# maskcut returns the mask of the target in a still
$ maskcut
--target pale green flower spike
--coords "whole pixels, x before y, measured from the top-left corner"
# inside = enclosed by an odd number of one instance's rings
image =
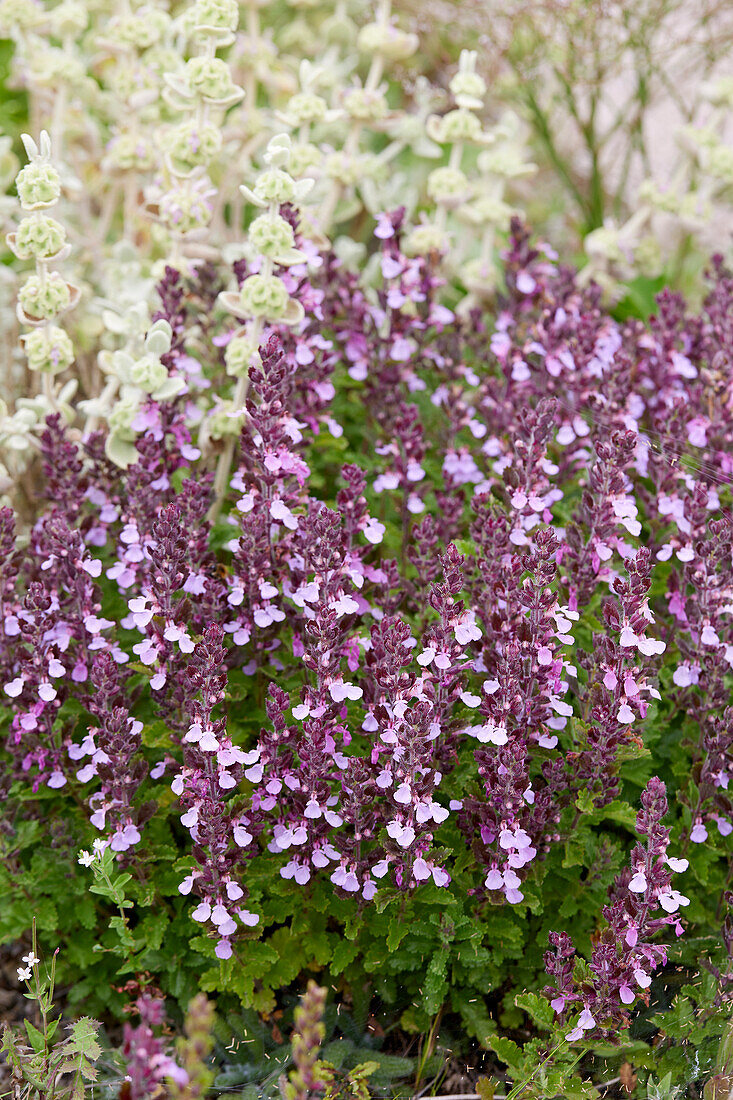
[[[246,323],[235,335],[236,342],[227,357],[227,372],[238,379],[234,396],[225,421],[218,405],[215,413],[211,411],[202,428],[202,439],[229,436],[229,441],[219,460],[215,482],[215,500],[209,518],[214,518],[219,506],[224,486],[229,475],[233,452],[233,441],[241,426],[241,416],[248,385],[248,370],[255,357],[264,324],[275,322],[297,327],[304,318],[304,308],[298,300],[291,298],[285,282],[272,272],[275,265],[286,266],[306,262],[306,254],[294,247],[295,238],[291,226],[280,216],[279,207],[286,202],[299,206],[310,192],[315,182],[310,178],[294,179],[289,170],[292,157],[292,142],[288,134],[280,133],[271,138],[262,156],[266,166],[251,189],[245,185],[240,185],[240,193],[254,206],[268,211],[253,220],[248,241],[251,250],[261,258],[260,271],[246,278],[238,292],[231,291],[220,293],[219,300],[226,310]]]
[[[475,51],[464,50],[461,54],[459,64],[459,70],[451,80],[449,86],[459,108],[478,110],[482,108],[487,89],[486,83],[476,71],[476,65],[477,55]]]
[[[32,331],[21,334],[21,344],[25,353],[27,368],[42,378],[42,393],[34,397],[19,397],[15,402],[15,412],[11,414],[3,402],[0,448],[15,452],[9,472],[18,475],[38,445],[37,437],[43,431],[45,416],[58,411],[68,420],[74,419],[68,403],[76,388],[76,380],[58,390],[54,379],[73,364],[75,356],[72,341],[66,332],[56,323],[61,315],[78,303],[81,291],[48,265],[66,259],[70,252],[64,225],[44,212],[59,203],[62,188],[60,173],[51,161],[52,150],[50,137],[44,129],[37,142],[27,133],[21,137],[29,161],[16,175],[16,188],[21,206],[27,216],[21,219],[15,231],[8,234],[5,241],[18,260],[35,262],[35,271],[22,279],[17,296],[16,315],[19,323]],[[73,19],[73,10],[69,8],[69,19]]]

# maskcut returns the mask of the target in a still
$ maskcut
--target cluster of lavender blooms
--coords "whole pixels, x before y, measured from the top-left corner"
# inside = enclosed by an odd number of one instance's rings
[[[178,887],[224,961],[263,926],[247,882],[249,861],[264,861],[305,897],[320,878],[337,899],[356,899],[365,912],[380,894],[454,889],[455,867],[471,865],[470,896],[499,907],[525,905],[527,884],[541,892],[546,859],[584,813],[598,811],[619,797],[659,722],[685,724],[681,752],[693,783],[676,791],[674,840],[693,862],[698,845],[722,852],[732,831],[733,716],[726,686],[733,660],[733,565],[725,489],[731,470],[733,412],[726,366],[733,356],[733,276],[715,259],[709,294],[697,315],[667,292],[650,324],[615,321],[602,307],[598,287],[585,288],[515,221],[504,259],[505,292],[497,316],[475,307],[464,317],[441,303],[438,260],[403,251],[404,210],[377,223],[381,281],[372,295],[331,249],[309,269],[288,268],[288,299],[301,303],[297,318],[260,314],[261,343],[248,369],[241,428],[221,496],[215,499],[214,455],[194,446],[189,425],[193,391],[222,376],[222,347],[238,336],[217,298],[226,273],[205,262],[189,274],[167,266],[151,326],[165,323],[171,340],[159,360],[166,372],[187,372],[191,388],[145,395],[133,461],[121,468],[111,460],[103,426],[79,440],[55,412],[41,435],[45,507],[19,538],[11,508],[0,509],[0,678],[8,720],[4,767],[15,782],[83,800],[93,830],[128,866],[146,851],[146,825],[173,792],[188,837],[189,870]],[[617,882],[587,984],[573,986],[571,943],[560,933],[550,963],[558,1012],[583,1005],[571,1037],[614,1025],[664,961],[664,944],[651,942],[686,899],[670,887],[670,870],[682,870],[683,859],[668,859],[663,785],[649,781],[637,825],[647,840]],[[266,725],[258,735],[242,733],[239,710],[255,705],[267,682]],[[141,736],[152,712],[164,723],[169,743],[152,751]],[[301,248],[300,214],[286,202],[277,214]],[[247,684],[245,704],[233,701],[228,682]],[[246,286],[250,261],[238,260],[232,276]],[[68,719],[72,700],[90,717],[80,723]],[[338,466],[343,441],[354,461]]]
[[[519,981],[544,989],[559,1046],[621,1038],[662,991],[670,965],[697,966],[696,944],[714,945],[698,964],[717,981],[716,1006],[729,1002],[733,844],[733,382],[733,270],[716,254],[694,305],[667,289],[647,311],[636,305],[667,262],[678,286],[730,198],[732,81],[708,81],[690,106],[679,157],[663,186],[647,179],[633,200],[618,191],[591,147],[593,203],[581,228],[549,210],[548,163],[580,197],[584,184],[544,123],[543,93],[522,117],[506,107],[492,52],[511,13],[494,6],[490,49],[468,41],[434,66],[409,23],[409,3],[386,0],[123,0],[0,0],[0,37],[13,40],[12,79],[26,98],[30,135],[0,136],[0,227],[7,248],[0,266],[0,864],[0,939],[45,888],[38,867],[65,867],[70,889],[38,912],[61,925],[95,872],[82,917],[85,945],[72,954],[90,990],[123,953],[140,1022],[124,1026],[125,1096],[193,1097],[207,1091],[213,1008],[197,998],[188,1015],[189,1042],[171,1054],[161,993],[190,980],[261,1009],[292,962],[278,948],[277,979],[255,969],[287,935],[300,969],[326,966],[335,939],[347,990],[369,973],[387,1002],[415,996],[438,1012],[441,996],[483,1042],[489,1005],[511,1002]],[[337,1089],[318,1056],[326,991],[311,984],[297,1017],[288,1097]],[[547,226],[564,256],[582,242],[580,272],[526,230],[520,209]],[[523,70],[535,48],[520,26],[501,63]],[[116,887],[100,873],[115,865],[130,891],[109,923]],[[588,7],[588,27],[625,16],[624,5]],[[466,942],[474,955],[464,1003],[458,999]],[[28,981],[37,964],[35,935],[18,977]],[[641,106],[631,154],[645,157]],[[539,76],[511,98],[531,106]],[[539,3],[531,18],[545,28],[552,5]]]
[[[7,745],[14,773],[32,785],[87,790],[90,823],[129,859],[155,809],[155,784],[172,784],[193,844],[194,867],[179,888],[197,898],[194,919],[213,926],[219,958],[229,958],[238,928],[258,925],[259,915],[247,908],[246,862],[266,850],[281,858],[280,875],[303,888],[318,875],[368,904],[381,889],[450,888],[451,862],[440,841],[452,819],[482,874],[475,888],[497,903],[522,904],[523,884],[563,836],[569,808],[589,790],[598,808],[620,794],[620,760],[643,740],[649,714],[660,701],[660,668],[672,659],[669,701],[692,717],[700,735],[690,754],[697,793],[687,838],[692,846],[731,833],[731,734],[724,679],[733,661],[730,523],[720,501],[730,463],[730,404],[724,367],[730,352],[731,275],[715,260],[711,293],[700,316],[688,316],[680,299],[666,294],[650,326],[616,322],[602,309],[598,288],[583,289],[545,246],[533,246],[517,222],[505,258],[506,297],[496,318],[474,306],[466,317],[441,303],[438,257],[405,251],[405,211],[385,212],[376,225],[381,281],[372,294],[337,256],[304,238],[287,141],[269,143],[272,165],[261,177],[277,250],[263,234],[260,259],[233,264],[241,295],[219,295],[225,273],[208,263],[164,274],[139,367],[131,437],[114,420],[78,441],[58,413],[47,418],[41,440],[48,505],[23,542],[15,542],[10,508],[1,513],[2,683],[12,716]],[[269,727],[249,745],[227,734],[227,674],[234,670],[253,680],[270,675]],[[222,349],[244,406],[226,411],[236,432],[217,454],[193,444],[196,414],[216,440],[217,405],[196,412],[195,396],[221,377]],[[152,763],[142,751],[139,675],[171,734],[171,746]],[[321,440],[347,438],[357,429],[371,461],[324,470]],[[74,696],[93,719],[80,736],[63,720],[62,707]],[[665,576],[666,594],[649,604],[654,576]],[[350,399],[358,393],[365,412],[354,430]],[[114,592],[128,605],[122,618],[108,610]],[[264,298],[243,293],[258,277],[266,283]],[[593,647],[576,640],[592,615]],[[129,449],[123,464],[109,442],[115,436]],[[249,321],[236,330],[220,305]]]
[[[166,1084],[173,1088],[187,1085],[188,1077],[186,1071],[179,1066],[170,1052],[169,1043],[161,1034],[162,1025],[166,1022],[165,1004],[162,998],[142,991],[132,1006],[140,1021],[135,1025],[127,1022],[124,1027],[123,1043],[121,1049],[126,1071],[124,1082],[125,1095],[132,1100],[145,1100]]]
[[[556,1013],[563,1016],[580,1005],[582,1009],[575,1025],[566,1037],[570,1041],[581,1039],[585,1032],[600,1028],[602,1033],[609,1034],[620,1026],[628,1026],[627,1012],[638,996],[646,997],[654,971],[668,961],[665,946],[652,942],[655,934],[672,923],[680,936],[683,931],[678,912],[690,903],[690,899],[671,886],[672,874],[687,871],[688,860],[668,856],[669,832],[661,823],[668,810],[664,783],[654,776],[641,795],[642,808],[637,817],[637,830],[647,841],[635,847],[631,855],[631,866],[623,871],[614,882],[609,903],[602,911],[607,926],[600,935],[588,964],[588,977],[578,984],[573,973],[575,951],[571,937],[565,932],[549,934],[552,950],[546,954],[547,973],[556,981],[546,992]]]

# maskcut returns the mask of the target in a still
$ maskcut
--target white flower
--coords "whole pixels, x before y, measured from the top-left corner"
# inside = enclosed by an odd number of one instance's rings
[[[87,867],[91,866],[95,861],[95,855],[85,850],[79,852],[78,864]]]
[[[39,958],[35,956],[33,952],[31,952],[27,955],[22,957],[22,961],[26,963],[27,967],[31,968],[35,965],[40,962]]]
[[[26,981],[30,981],[32,974],[30,967],[27,968],[18,968],[17,972],[19,980]]]

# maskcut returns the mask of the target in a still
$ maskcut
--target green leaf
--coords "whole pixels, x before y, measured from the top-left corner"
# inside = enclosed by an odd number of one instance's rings
[[[165,933],[169,926],[169,918],[164,908],[155,912],[149,913],[136,929],[137,939],[144,944],[146,951],[157,951],[162,945]]]
[[[370,1075],[372,1079],[372,1085],[375,1091],[388,1087],[391,1081],[411,1075],[414,1069],[414,1060],[397,1055],[385,1054],[376,1051],[371,1054],[370,1060],[375,1066]]]
[[[70,1100],[84,1100],[85,1094],[85,1086],[83,1077],[79,1076],[74,1079]]]
[[[449,948],[441,947],[433,954],[427,968],[425,981],[423,987],[424,1002],[426,1011],[432,1014],[436,1013],[445,999],[448,990],[447,969],[449,958]]]
[[[73,1023],[70,1028],[71,1036],[70,1043],[76,1052],[92,1060],[96,1060],[103,1051],[97,1040],[97,1033],[100,1026],[98,1022],[87,1017],[83,1017]]]
[[[170,749],[171,743],[171,731],[167,724],[162,720],[156,720],[145,725],[141,733],[142,744],[149,748],[161,748]]]
[[[30,1021],[26,1019],[24,1024],[30,1043],[35,1053],[39,1054],[45,1050],[46,1046],[46,1042],[43,1035]]]
[[[397,950],[400,944],[410,930],[409,924],[398,916],[394,916],[390,921],[386,944],[388,951],[392,952]]]
[[[469,1035],[475,1037],[485,1049],[488,1045],[488,1035],[496,1030],[496,1023],[490,1014],[484,1000],[478,997],[465,999],[457,994],[454,989],[451,997],[453,1009],[459,1012],[467,1031]]]
[[[496,1090],[497,1082],[487,1077],[479,1077],[475,1083],[476,1091],[480,1100],[493,1100]]]
[[[335,975],[339,974],[356,958],[359,953],[359,943],[343,939],[339,939],[333,950],[330,967],[331,972]]]
[[[663,274],[655,277],[637,276],[626,283],[626,294],[613,309],[613,316],[621,322],[633,317],[645,320],[656,311],[656,297],[665,285],[665,278]]]
[[[374,1061],[366,1061],[353,1067],[349,1072],[349,1077],[355,1080],[368,1078],[374,1074],[379,1068],[379,1063]]]
[[[521,1048],[508,1037],[496,1035],[489,1035],[486,1040],[488,1045],[507,1066],[512,1076],[520,1076],[524,1069],[525,1060]]]
[[[545,997],[532,993],[523,993],[516,996],[514,1000],[515,1006],[526,1012],[537,1026],[544,1030],[552,1029],[555,1017],[554,1011]]]
[[[593,1100],[599,1095],[598,1091],[591,1082],[583,1080],[576,1076],[565,1078],[562,1083],[563,1093],[568,1100]]]

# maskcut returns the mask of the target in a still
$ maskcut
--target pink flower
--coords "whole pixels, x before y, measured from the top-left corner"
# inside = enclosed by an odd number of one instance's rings
[[[368,541],[375,545],[380,543],[384,536],[386,529],[385,525],[373,518],[369,517],[365,526],[363,532]]]
[[[285,527],[291,530],[296,530],[298,526],[298,519],[285,504],[280,498],[275,498],[270,505],[270,513],[273,519],[277,521],[282,522]]]

